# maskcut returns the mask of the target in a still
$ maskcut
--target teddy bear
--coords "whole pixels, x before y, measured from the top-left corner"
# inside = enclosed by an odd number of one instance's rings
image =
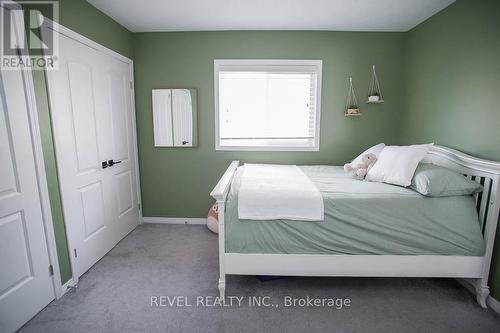
[[[348,163],[344,165],[344,171],[351,177],[356,179],[363,180],[368,172],[375,163],[377,159],[376,155],[372,153],[368,153],[361,157],[361,162],[354,166]]]
[[[207,226],[209,229],[210,230],[215,233],[218,233],[218,205],[216,202],[209,210],[207,218]]]

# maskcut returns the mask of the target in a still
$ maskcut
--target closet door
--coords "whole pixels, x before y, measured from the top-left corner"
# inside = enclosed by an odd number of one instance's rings
[[[130,80],[129,65],[61,33],[60,40],[59,70],[48,71],[47,75],[57,159],[64,215],[71,252],[73,273],[75,278],[79,277],[116,245],[126,234],[135,228],[139,221],[137,190],[135,179],[135,148],[132,117]]]
[[[28,107],[31,103],[25,90],[27,86],[20,70],[1,70],[0,75],[0,332],[14,332],[50,302],[55,297],[49,266],[49,260],[41,207],[28,112]]]
[[[111,147],[114,165],[108,168],[109,175],[111,178],[112,198],[114,202],[111,206],[111,217],[115,224],[114,231],[114,235],[116,243],[137,226],[139,220],[138,197],[138,192],[136,186],[135,150],[133,112],[130,95],[131,90],[130,83],[132,81],[129,65],[122,62],[107,55],[103,61],[107,60],[108,68],[106,75],[106,80],[108,87],[107,102],[110,111],[111,125],[109,133],[109,141],[113,143]]]

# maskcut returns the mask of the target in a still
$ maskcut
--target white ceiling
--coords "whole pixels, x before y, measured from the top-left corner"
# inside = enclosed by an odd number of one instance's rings
[[[170,31],[204,31],[227,30],[321,30],[344,31],[407,31],[454,2],[454,0],[86,0],[91,4],[133,32]]]

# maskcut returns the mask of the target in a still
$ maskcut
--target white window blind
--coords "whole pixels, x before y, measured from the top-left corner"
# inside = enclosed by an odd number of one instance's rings
[[[321,72],[321,64],[316,62],[313,66],[309,61],[299,61],[273,60],[268,63],[264,60],[228,60],[232,63],[216,67],[216,77],[218,89],[216,93],[216,100],[218,116],[216,145],[218,149],[235,150],[318,150],[319,144],[319,89],[318,84]]]

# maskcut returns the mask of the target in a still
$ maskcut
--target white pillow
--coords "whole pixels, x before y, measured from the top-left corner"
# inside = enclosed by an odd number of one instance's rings
[[[371,153],[375,155],[378,158],[383,149],[384,149],[385,145],[384,143],[380,143],[366,150],[358,156],[350,163],[352,166],[356,166],[358,164],[362,162],[362,156],[366,154]]]
[[[366,176],[366,180],[387,183],[402,186],[409,186],[418,164],[424,157],[434,144],[432,143],[428,144],[407,146],[386,146],[380,154],[377,161]]]

